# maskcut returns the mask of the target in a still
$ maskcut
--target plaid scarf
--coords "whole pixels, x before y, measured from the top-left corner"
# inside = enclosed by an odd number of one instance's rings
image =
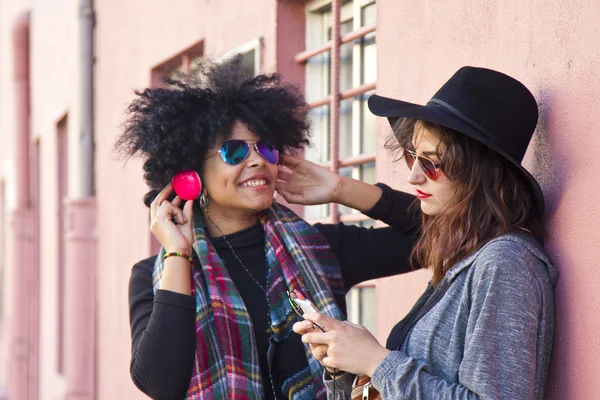
[[[196,300],[196,325],[197,339],[193,374],[188,390],[187,399],[264,399],[264,390],[272,390],[263,386],[252,321],[239,292],[207,236],[201,212],[196,212],[194,220],[195,243],[193,247],[200,261],[201,268],[192,268],[193,282],[192,292]],[[287,300],[287,289],[297,289],[310,299],[322,313],[343,320],[343,316],[332,295],[344,293],[340,269],[326,239],[314,228],[284,206],[273,202],[273,206],[259,215],[265,234],[265,249],[267,269],[267,287],[270,321],[270,347],[284,340],[293,333],[292,326],[297,318]],[[326,399],[326,390],[322,381],[323,366],[312,356],[308,345],[304,344],[307,361],[304,368],[281,382],[281,390],[287,398],[295,400]],[[164,266],[163,257],[165,249],[161,249],[154,268],[153,278],[155,292],[159,285]]]

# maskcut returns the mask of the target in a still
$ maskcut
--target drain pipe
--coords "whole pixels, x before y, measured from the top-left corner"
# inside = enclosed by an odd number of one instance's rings
[[[83,197],[89,197],[94,195],[94,147],[93,130],[94,126],[93,111],[93,96],[94,98],[93,86],[94,48],[93,50],[94,25],[95,14],[93,6],[93,0],[80,0],[79,11],[79,57],[81,80],[80,79],[79,97],[81,108],[79,140],[80,156],[80,174],[79,178],[80,188],[80,193],[77,194]]]
[[[96,204],[94,194],[93,89],[93,74],[94,60],[93,49],[94,27],[94,12],[92,0],[79,0],[79,83],[80,125],[78,129],[78,150],[69,161],[74,163],[77,179],[69,184],[69,193],[64,203],[66,220],[65,231],[65,362],[66,387],[65,400],[91,400],[95,399],[96,351],[96,221]]]
[[[32,352],[32,339],[30,329],[30,283],[34,260],[33,253],[33,215],[30,203],[30,165],[29,161],[30,129],[29,120],[30,114],[29,59],[30,15],[29,12],[20,15],[15,21],[12,32],[14,67],[13,75],[14,91],[15,129],[15,207],[10,213],[9,241],[8,246],[11,250],[7,255],[9,265],[14,274],[13,289],[13,314],[10,325],[10,348],[8,394],[8,399],[29,399],[33,392],[31,369],[33,365]]]

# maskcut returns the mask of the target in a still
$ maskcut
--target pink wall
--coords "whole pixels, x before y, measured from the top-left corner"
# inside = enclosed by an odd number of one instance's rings
[[[40,227],[41,231],[40,312],[40,399],[64,398],[73,385],[68,383],[67,372],[73,370],[72,358],[63,364],[63,371],[59,370],[60,350],[57,346],[61,333],[65,339],[65,346],[78,344],[65,337],[73,334],[72,324],[66,326],[65,322],[71,320],[60,314],[59,299],[66,296],[64,284],[59,284],[60,271],[59,266],[59,210],[64,206],[59,191],[58,176],[64,175],[67,197],[78,191],[79,137],[80,103],[78,97],[79,69],[77,48],[78,40],[78,25],[77,0],[58,0],[54,2],[36,2],[32,5],[31,50],[31,92],[32,100],[31,120],[32,134],[39,143],[40,163],[40,189],[42,196],[40,203]],[[81,270],[93,277],[93,262],[85,265]],[[58,139],[59,129],[65,135],[64,150]],[[82,346],[69,349],[69,354],[83,350]],[[67,125],[58,126],[66,115],[68,120]],[[73,258],[63,253],[64,260]],[[67,222],[67,228],[72,224]],[[61,213],[66,217],[68,213]]]
[[[548,399],[572,399],[597,398],[598,388],[597,373],[600,369],[599,311],[600,273],[597,266],[600,255],[599,238],[600,194],[596,170],[600,167],[600,160],[597,155],[600,145],[596,116],[600,103],[600,53],[596,50],[600,39],[600,2],[549,2],[544,0],[483,2],[479,0],[461,0],[448,2],[379,1],[377,38],[379,55],[378,94],[424,103],[461,65],[474,65],[495,68],[521,79],[532,91],[540,103],[541,115],[537,137],[528,154],[526,164],[539,179],[547,199],[546,224],[548,231],[546,247],[551,258],[561,273],[556,290],[557,310],[556,335]],[[405,293],[402,304],[379,302],[378,325],[389,331],[391,320],[400,320],[424,285],[427,276],[422,273],[420,277],[395,278],[379,284],[378,296],[398,297],[397,293]],[[382,150],[378,156],[378,177],[406,189],[404,166],[385,167],[389,158]],[[384,120],[379,126],[382,135],[390,131]]]
[[[132,160],[125,165],[117,160],[112,148],[125,114],[125,107],[133,98],[133,90],[150,85],[150,69],[194,43],[204,39],[205,54],[214,58],[261,36],[263,40],[263,67],[267,72],[281,67],[287,77],[302,83],[302,70],[287,61],[280,62],[276,54],[280,51],[292,54],[302,50],[303,41],[294,40],[293,44],[276,41],[275,34],[294,38],[285,27],[299,26],[303,38],[303,26],[293,22],[293,16],[303,18],[302,6],[267,0],[253,1],[251,8],[245,0],[203,2],[192,0],[172,2],[157,2],[151,7],[143,0],[127,1],[108,0],[97,3],[98,23],[97,28],[96,113],[98,236],[98,312],[97,377],[98,399],[132,398],[145,398],[134,386],[129,375],[130,343],[127,298],[128,283],[131,266],[136,262],[150,255],[147,211],[141,202],[146,189],[142,177],[141,163]]]

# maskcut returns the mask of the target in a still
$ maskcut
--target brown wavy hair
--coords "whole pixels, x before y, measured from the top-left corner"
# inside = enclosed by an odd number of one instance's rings
[[[423,215],[420,236],[412,252],[412,262],[414,267],[431,267],[433,271],[433,284],[437,285],[450,268],[477,250],[490,240],[513,230],[526,230],[541,243],[543,236],[543,230],[539,214],[535,207],[535,203],[522,172],[503,156],[486,146],[454,130],[424,121],[403,118],[398,120],[393,127],[394,134],[386,142],[387,149],[401,153],[404,148],[413,149],[412,141],[417,124],[435,134],[441,139],[437,149],[442,171],[448,178],[456,184],[456,192],[450,201],[435,215]]]

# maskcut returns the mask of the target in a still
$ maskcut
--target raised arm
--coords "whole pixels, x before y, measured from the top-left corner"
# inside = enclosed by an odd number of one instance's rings
[[[315,226],[327,239],[341,266],[344,283],[347,290],[355,284],[369,280],[403,273],[411,271],[410,257],[416,238],[416,230],[420,221],[420,213],[411,211],[411,207],[414,197],[403,192],[395,191],[383,184],[373,185],[381,191],[381,195],[377,203],[364,214],[374,219],[381,221],[391,226],[376,228],[368,228],[340,223],[336,224],[316,224]]]
[[[346,177],[339,176],[326,168],[296,157],[286,156],[281,159],[285,170],[281,170],[277,190],[288,202],[307,205],[334,202],[357,209],[372,218],[387,223],[389,227],[374,229],[341,224],[316,224],[315,227],[321,231],[329,242],[340,263],[346,289],[360,282],[368,280],[412,271],[409,261],[421,217],[420,209],[412,207],[415,197],[406,193],[394,190],[383,184],[372,185]]]

